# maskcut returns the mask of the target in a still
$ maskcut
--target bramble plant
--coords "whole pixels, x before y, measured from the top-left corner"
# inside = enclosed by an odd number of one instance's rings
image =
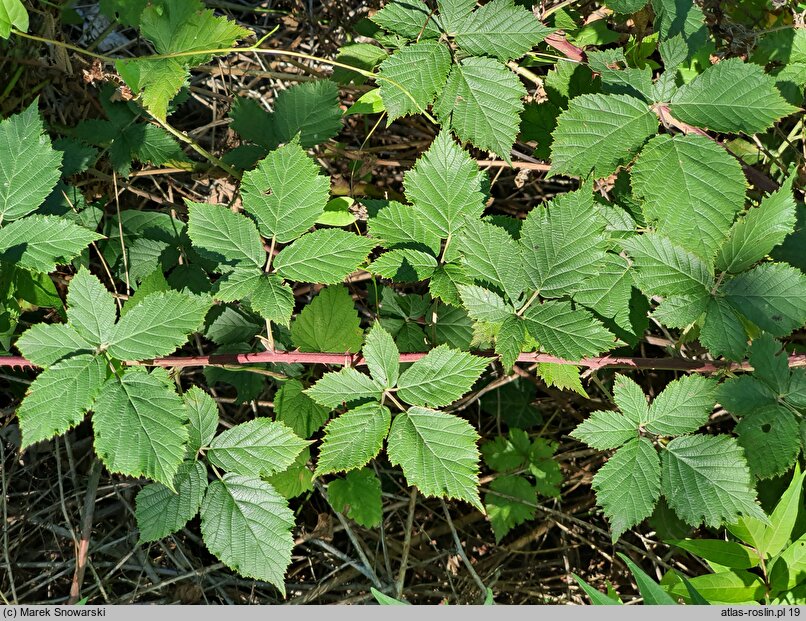
[[[488,516],[496,542],[535,516],[540,501],[561,496],[564,472],[555,457],[558,443],[542,429],[527,384],[509,381],[535,373],[546,385],[587,396],[580,369],[591,369],[598,389],[613,397],[576,426],[570,437],[610,456],[591,481],[615,541],[658,511],[661,499],[689,526],[728,530],[735,539],[686,539],[673,544],[716,564],[715,573],[686,580],[676,574],[657,584],[630,563],[646,603],[755,601],[805,603],[806,558],[799,514],[806,435],[806,384],[802,340],[806,314],[806,243],[802,197],[803,90],[806,85],[806,29],[786,23],[761,33],[749,54],[725,54],[709,30],[701,7],[689,0],[604,0],[600,17],[587,23],[564,1],[551,8],[506,0],[391,0],[360,25],[363,41],[344,46],[334,61],[266,47],[266,41],[196,0],[101,0],[100,9],[123,27],[134,28],[153,53],[121,59],[90,52],[108,71],[98,93],[102,117],[47,130],[36,97],[0,125],[0,364],[40,369],[16,409],[23,449],[67,432],[90,416],[96,455],[109,472],[148,480],[135,499],[140,541],[156,541],[181,529],[198,514],[206,547],[236,573],[272,583],[284,595],[296,517],[288,502],[325,483],[331,508],[368,529],[383,521],[383,480],[372,463],[385,458],[423,496],[462,501]],[[187,96],[191,70],[236,51],[331,63],[334,74],[280,91],[270,112],[257,98],[233,97],[229,120],[241,143],[223,153],[212,153],[170,123]],[[401,193],[343,196],[311,152],[333,142],[345,123],[363,115],[369,128],[419,114],[434,138],[402,176]],[[76,181],[93,167],[105,167],[115,184],[143,164],[225,175],[238,193],[228,204],[188,199],[169,210],[121,208],[117,195],[95,202]],[[525,162],[553,177],[578,180],[573,189],[508,214],[494,210],[490,167]],[[270,386],[274,409],[220,431],[216,384],[235,388],[238,402],[255,401]],[[30,36],[28,12],[19,0],[0,0],[0,36],[15,41]],[[485,441],[462,410],[480,397],[483,414],[503,420],[508,429]],[[787,476],[793,484],[769,515],[757,499],[758,480]],[[634,368],[692,371],[646,393]],[[651,325],[665,335],[669,358],[641,357]],[[606,23],[626,24],[629,16],[653,32],[627,42]],[[180,370],[204,365],[207,385],[189,385]],[[363,95],[342,109],[344,85],[362,86]],[[367,282],[361,314],[354,303],[357,272]],[[582,583],[595,603],[620,603]],[[621,366],[612,381],[599,368]],[[738,418],[735,428],[724,426],[725,413]],[[480,487],[483,466],[492,479]]]

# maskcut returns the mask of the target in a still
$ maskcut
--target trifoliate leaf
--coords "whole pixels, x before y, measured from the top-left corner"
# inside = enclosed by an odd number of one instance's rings
[[[297,380],[289,380],[284,382],[274,397],[274,411],[276,419],[290,427],[297,435],[303,438],[309,438],[324,425],[329,415],[329,408],[325,408],[314,401],[309,395],[305,393],[303,384]]]
[[[367,528],[374,528],[381,524],[383,514],[382,509],[381,482],[372,470],[366,468],[349,472],[344,479],[336,479],[328,484],[328,500],[335,510],[346,515],[357,523]]]
[[[597,501],[602,507],[610,523],[611,532],[614,542],[622,534],[651,515],[660,496],[661,486],[661,464],[656,450],[648,439],[642,437],[634,439],[618,450],[598,472],[593,478],[593,487],[596,492]]]
[[[519,299],[524,288],[521,248],[504,229],[484,221],[468,218],[466,225],[461,230],[457,240],[457,245],[464,258],[463,266],[466,274],[473,279],[489,284],[504,292],[509,300],[514,303]]]
[[[716,381],[710,378],[706,378],[698,375],[688,375],[672,382],[654,399],[649,409],[649,415],[644,428],[657,435],[680,435],[694,432],[706,423],[716,401]]]
[[[329,196],[329,178],[319,174],[318,168],[297,143],[290,143],[275,150],[259,162],[256,169],[245,173],[243,179],[242,192],[244,209],[256,219],[261,234],[267,239],[275,238],[277,242],[288,243],[310,229],[323,212]]]
[[[67,316],[69,325],[77,331],[87,341],[96,346],[109,342],[114,327],[116,312],[114,298],[100,281],[85,268],[81,268],[70,282],[67,297]]]
[[[484,503],[497,543],[501,541],[513,528],[527,521],[534,519],[536,513],[537,497],[537,492],[534,486],[525,478],[517,475],[506,475],[492,480],[489,485],[490,492],[486,493],[484,497]]]
[[[275,258],[273,264],[278,274],[284,278],[300,282],[311,282],[325,284],[335,284],[340,282],[362,264],[376,244],[374,240],[339,229],[322,229],[305,235],[295,242],[282,250]]]
[[[103,358],[90,355],[78,355],[55,364],[41,373],[30,386],[25,397],[17,410],[17,417],[19,422],[23,448],[52,437],[64,433],[82,421],[86,413],[92,406],[108,375],[107,364]]]
[[[175,476],[184,457],[188,443],[187,416],[182,399],[175,393],[166,371],[157,368],[150,374],[141,368],[134,368],[108,380],[97,396],[92,420],[95,437],[95,450],[110,472],[136,477],[145,476],[173,488]]]
[[[662,135],[651,140],[642,151],[632,171],[632,186],[635,196],[643,200],[642,209],[647,220],[656,223],[657,230],[678,245],[709,261],[727,236],[736,213],[744,206],[746,181],[739,162],[716,143],[702,136],[692,134],[683,136]]]
[[[308,443],[295,435],[291,429],[283,424],[264,418],[258,418],[235,426],[221,433],[213,440],[207,453],[210,462],[226,471],[239,474],[268,476],[284,470],[292,464]]]
[[[345,367],[339,371],[326,374],[304,393],[318,403],[326,407],[334,408],[346,403],[369,399],[380,400],[384,389],[383,385],[368,376],[350,367]]]
[[[38,110],[38,98],[22,112],[0,121],[0,222],[4,223],[25,216],[38,208],[49,194],[59,180],[62,154],[52,148],[50,139],[44,132],[43,126]]]
[[[643,292],[650,296],[688,296],[694,299],[705,298],[713,286],[713,272],[711,267],[700,258],[676,245],[667,238],[656,234],[644,234],[624,241],[623,245],[633,260],[635,271],[634,275],[637,284]]]
[[[792,183],[795,176],[791,176],[780,189],[764,198],[758,207],[750,210],[734,224],[728,237],[720,248],[716,258],[716,268],[721,271],[727,271],[731,273],[738,273],[747,269],[770,253],[774,247],[782,243],[787,236],[793,231],[796,223],[796,205],[792,193]]]
[[[508,304],[497,294],[481,287],[474,285],[462,285],[458,287],[463,305],[472,320],[491,323],[500,323],[504,321],[515,312],[512,306]]]
[[[499,435],[492,440],[484,442],[481,446],[481,451],[485,463],[492,469],[498,472],[508,472],[520,469],[528,463],[531,446],[530,438],[526,432],[518,428],[510,430],[507,436]]]
[[[175,291],[169,291],[148,296],[132,310],[123,316],[111,335],[108,351],[109,355],[119,360],[143,360],[170,354],[187,341],[188,335],[199,329],[210,306],[210,300],[206,297],[183,294]]]
[[[598,274],[606,251],[605,223],[593,208],[593,198],[591,188],[587,187],[575,192],[560,196],[542,207],[538,207],[529,212],[522,228],[520,242],[526,275],[533,289],[539,290],[541,296],[545,298],[563,297],[574,293],[583,281]]]
[[[616,346],[616,340],[591,313],[580,308],[574,308],[569,301],[547,301],[529,308],[524,315],[526,329],[540,344],[542,350],[568,360],[578,360],[587,356],[593,356]]]
[[[416,361],[400,375],[397,395],[408,404],[438,407],[448,405],[458,399],[469,390],[489,363],[489,360],[453,349],[445,345],[441,345],[428,352],[426,356]]]
[[[423,0],[393,0],[385,5],[382,9],[373,15],[371,19],[382,28],[400,35],[408,39],[426,39],[437,38],[440,34],[438,24],[432,11]]]
[[[447,131],[442,130],[430,147],[418,160],[413,168],[404,175],[405,194],[429,229],[434,231],[445,237],[463,227],[465,219],[479,219],[484,209],[484,199],[482,194],[478,167],[467,152],[458,145]]]
[[[598,450],[604,450],[617,448],[629,441],[638,437],[638,429],[636,423],[623,414],[615,411],[595,411],[569,435],[574,438]]]
[[[724,436],[689,435],[674,439],[666,447],[662,456],[662,492],[672,509],[689,524],[696,526],[704,522],[707,526],[716,528],[725,523],[732,524],[742,515],[758,518],[766,522],[766,517],[756,502],[752,479],[742,449],[734,438]]]
[[[51,324],[39,323],[34,325],[20,336],[15,345],[28,360],[41,367],[45,368],[74,353],[91,353],[95,346],[85,339],[71,326],[64,324]]]
[[[491,151],[509,162],[511,149],[518,132],[520,114],[523,110],[522,98],[527,94],[521,82],[505,65],[494,59],[477,57],[469,57],[454,65],[442,94],[435,105],[434,111],[442,123],[448,122],[460,140],[471,142],[481,149]]]
[[[398,282],[416,282],[428,279],[438,266],[438,261],[431,253],[409,248],[398,248],[382,254],[382,255],[368,266],[367,271]]]
[[[420,211],[411,206],[401,204],[395,201],[391,201],[388,205],[380,209],[376,217],[370,219],[368,223],[368,231],[372,237],[383,241],[383,245],[387,248],[406,247],[428,249],[435,255],[439,253],[441,229],[433,226],[430,222],[424,222],[420,215]]]
[[[742,360],[747,348],[747,335],[738,313],[722,298],[712,298],[708,303],[706,315],[700,332],[699,339],[702,345],[708,349],[711,354],[718,357],[723,356],[731,360]]]
[[[253,310],[265,319],[281,325],[287,326],[291,318],[295,302],[292,289],[276,274],[267,274],[252,267],[247,268],[237,268],[216,282],[215,289],[215,297],[225,302],[248,301]]]
[[[197,252],[204,257],[220,263],[230,264],[245,263],[262,269],[266,261],[266,254],[255,224],[245,216],[234,212],[222,205],[202,204],[188,201],[188,233]]]
[[[764,330],[775,336],[786,336],[806,323],[806,274],[783,263],[765,263],[737,276],[723,286],[727,301],[738,311]]]
[[[195,455],[199,449],[208,446],[215,436],[219,421],[219,412],[215,401],[203,390],[197,386],[193,386],[183,394],[183,399],[190,424],[188,428],[188,451],[190,455]]]
[[[444,87],[451,65],[451,57],[447,46],[437,41],[421,41],[397,51],[381,63],[376,80],[380,88],[380,95],[391,122],[398,118],[411,114],[421,114],[430,106],[439,91]]]
[[[18,267],[45,273],[53,272],[58,264],[66,264],[82,252],[91,242],[103,237],[62,217],[34,215],[27,218],[13,222],[0,229],[0,261],[15,263]]]
[[[291,551],[294,544],[291,530],[294,526],[294,516],[285,499],[269,484],[256,477],[226,474],[222,480],[211,482],[201,506],[201,530],[204,541],[209,550],[230,568],[245,576],[267,581],[285,595],[284,574],[291,561]]]
[[[360,350],[363,340],[363,332],[360,327],[360,321],[349,292],[342,286],[332,286],[322,290],[299,314],[291,326],[292,343],[302,352],[329,352],[342,353],[349,352],[356,353]]]
[[[174,480],[174,491],[159,483],[152,483],[146,486],[137,494],[135,514],[141,542],[157,541],[179,530],[198,513],[208,484],[207,471],[203,463],[196,461],[186,461],[181,464]]]
[[[523,346],[525,335],[525,330],[524,323],[520,318],[513,314],[504,319],[499,330],[495,338],[495,351],[501,358],[501,363],[506,371],[511,370],[517,360]]]
[[[389,409],[377,403],[369,403],[350,410],[329,422],[325,429],[325,434],[320,449],[315,476],[351,470],[362,467],[378,454],[389,431],[391,416]]]
[[[743,448],[751,472],[756,476],[763,479],[774,477],[785,473],[797,459],[801,449],[798,422],[789,410],[779,405],[769,405],[754,411],[742,418],[735,428],[739,445]]]
[[[2,0],[0,3],[0,38],[8,39],[11,32],[12,27],[17,29],[23,32],[27,32],[29,25],[29,20],[27,11],[20,0]]]
[[[746,63],[737,58],[730,58],[708,67],[691,81],[680,88],[672,98],[670,108],[673,115],[681,121],[720,132],[741,132],[752,134],[765,131],[781,118],[797,111],[796,107],[786,102],[776,87],[774,78],[765,74],[762,67],[753,63]]]
[[[455,40],[461,49],[471,55],[480,56],[493,56],[503,61],[519,58],[529,51],[554,30],[541,24],[532,12],[521,6],[515,6],[514,0],[493,0],[475,11],[464,19],[456,23]]]
[[[483,511],[478,492],[479,452],[477,447],[478,435],[473,427],[465,420],[457,416],[438,411],[413,406],[407,411],[396,416],[391,427],[387,443],[387,453],[392,464],[401,466],[408,483],[417,487],[424,495],[460,499]]]
[[[605,177],[615,172],[617,167],[630,161],[646,140],[657,132],[658,124],[657,116],[651,112],[647,104],[639,99],[626,95],[585,94],[572,99],[567,110],[558,117],[551,150],[552,175],[567,174],[586,177],[592,172],[595,177]]]
[[[371,375],[375,381],[387,388],[392,388],[397,384],[399,373],[399,351],[391,335],[381,326],[380,322],[376,322],[368,333],[362,351]]]

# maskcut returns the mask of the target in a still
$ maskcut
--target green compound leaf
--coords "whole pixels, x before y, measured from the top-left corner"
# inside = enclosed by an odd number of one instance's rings
[[[511,302],[518,301],[524,288],[521,248],[504,229],[487,222],[469,218],[458,236],[457,245],[464,258],[463,266],[466,274],[471,278],[492,285],[504,293]]]
[[[572,99],[567,110],[561,113],[557,120],[557,126],[553,133],[553,142],[551,148],[552,175],[565,174],[587,177],[591,172],[598,178],[610,175],[621,165],[630,161],[646,140],[657,132],[658,119],[645,102],[627,95],[584,94]]]
[[[675,117],[687,123],[721,132],[740,132],[751,134],[766,131],[778,120],[798,110],[785,101],[776,87],[774,78],[765,74],[761,65],[746,63],[737,58],[731,58],[710,66],[701,74],[680,88],[672,98],[670,110]]]
[[[204,541],[209,550],[230,568],[242,575],[266,581],[272,584],[285,596],[284,574],[291,561],[291,551],[294,544],[291,532],[294,525],[294,516],[286,501],[272,485],[255,477],[227,474],[221,479],[210,484],[201,506],[201,529]]]
[[[710,527],[716,528],[722,525],[735,523],[741,515],[754,517],[766,522],[767,518],[755,500],[756,496],[751,475],[742,449],[734,438],[723,435],[715,436],[692,435],[673,439],[662,453],[662,491],[672,509],[685,521],[693,526],[703,523]]]
[[[380,86],[380,94],[385,108],[389,115],[389,122],[406,115],[423,113],[431,104],[439,91],[445,84],[451,64],[451,57],[448,48],[440,42],[432,41],[423,41],[401,49],[382,62],[376,79]]]
[[[474,285],[459,285],[458,289],[463,305],[471,319],[482,322],[493,323],[502,323],[515,312],[513,307],[507,303],[497,294],[481,287]]]
[[[219,411],[214,399],[198,386],[193,386],[183,394],[183,398],[190,423],[188,430],[188,451],[190,455],[195,455],[203,447],[208,446],[215,436],[219,421]]]
[[[91,408],[108,375],[107,364],[103,358],[90,355],[78,355],[55,364],[41,373],[32,383],[17,411],[22,439],[22,448],[64,433],[81,422],[87,412]]]
[[[408,483],[415,486],[426,496],[452,498],[464,500],[483,512],[483,507],[478,494],[479,451],[476,444],[479,438],[474,428],[465,420],[457,416],[438,411],[413,406],[406,412],[397,415],[392,424],[387,443],[387,453],[392,464],[401,466]]]
[[[330,421],[325,429],[325,436],[320,447],[319,457],[316,468],[315,476],[357,469],[365,465],[380,452],[384,439],[388,434],[391,421],[391,413],[389,409],[377,403],[369,403],[353,409]]]
[[[736,214],[744,206],[746,182],[739,162],[716,143],[705,137],[693,135],[671,137],[665,134],[652,139],[641,152],[632,171],[632,185],[635,196],[643,200],[642,209],[647,220],[656,224],[657,230],[678,245],[709,261],[727,235]]]
[[[440,34],[437,22],[431,10],[423,0],[393,0],[372,16],[372,20],[384,29],[400,35],[408,39],[428,39],[437,38]]]
[[[199,329],[210,306],[210,301],[207,297],[189,295],[173,291],[150,294],[139,304],[123,316],[113,331],[108,351],[109,355],[119,360],[143,360],[170,354],[187,341],[188,335]]]
[[[59,179],[62,154],[52,148],[50,138],[44,134],[43,125],[38,111],[38,98],[22,112],[0,121],[0,222],[4,223],[25,216],[38,208],[50,193]]]
[[[621,374],[617,374],[615,378],[614,386],[613,390],[614,400],[621,410],[625,417],[631,421],[636,429],[640,425],[644,424],[649,418],[650,412],[646,396],[640,386],[633,379]]]
[[[616,344],[616,339],[591,313],[583,309],[573,307],[570,302],[552,300],[529,307],[524,316],[527,331],[539,342],[542,350],[568,360],[578,360],[587,356],[593,356],[613,348]]]
[[[276,255],[273,265],[281,277],[300,282],[310,282],[324,284],[335,284],[340,282],[366,260],[370,252],[377,245],[374,240],[339,229],[322,229],[305,235]]]
[[[782,475],[791,467],[800,453],[801,448],[798,421],[788,409],[778,405],[769,405],[754,411],[742,418],[735,428],[739,444],[744,450],[751,472],[756,476],[763,479]]]
[[[526,275],[533,288],[539,290],[542,297],[547,298],[562,297],[574,293],[585,280],[599,274],[606,249],[605,222],[593,208],[593,193],[587,187],[575,192],[563,195],[541,207],[537,207],[529,213],[522,227],[520,242]]]
[[[356,353],[360,350],[363,340],[363,332],[360,327],[360,321],[352,299],[346,288],[342,286],[331,286],[321,291],[300,313],[292,324],[291,331],[293,344],[302,352],[327,352],[342,353],[349,352]]]
[[[409,368],[400,375],[397,395],[408,404],[438,407],[448,405],[458,399],[469,390],[489,363],[489,360],[451,348],[446,345],[440,345],[430,351],[422,358],[413,363]]]
[[[114,298],[100,281],[85,268],[81,268],[70,282],[67,298],[67,316],[69,325],[85,339],[96,346],[110,342],[116,316],[116,310]]]
[[[244,209],[256,219],[261,234],[267,239],[274,239],[280,243],[289,243],[312,227],[324,211],[329,197],[329,178],[320,174],[316,165],[305,153],[299,144],[291,143],[278,148],[258,163],[257,169],[244,173],[242,191]]]
[[[226,471],[239,474],[268,476],[286,470],[309,443],[300,438],[288,427],[282,423],[269,420],[265,418],[258,418],[235,426],[223,432],[214,439],[207,453],[210,462]]]
[[[484,497],[484,503],[497,544],[514,528],[527,521],[534,519],[536,513],[537,497],[537,492],[534,486],[524,477],[513,475],[506,475],[492,480],[489,485],[490,492],[486,493]]]
[[[509,162],[511,148],[518,133],[520,113],[524,110],[522,100],[526,92],[521,82],[505,65],[494,59],[477,57],[470,57],[453,66],[446,85],[434,108],[436,114],[443,124],[449,120],[450,126],[462,142],[469,141],[481,149],[491,151]]]
[[[252,268],[237,268],[215,283],[215,297],[225,302],[248,301],[253,310],[265,319],[285,326],[289,324],[293,311],[295,302],[292,289],[277,274],[267,274],[262,271]]]
[[[188,201],[188,233],[197,252],[204,257],[218,262],[231,264],[246,263],[262,269],[266,261],[266,252],[255,225],[250,219],[222,205],[201,204]]]
[[[284,382],[274,397],[274,411],[276,419],[288,426],[301,438],[309,438],[325,424],[329,415],[329,409],[318,404],[307,394],[305,394],[303,384],[297,380],[289,380]]]
[[[370,373],[375,381],[387,388],[392,388],[397,384],[399,373],[399,350],[392,337],[382,326],[380,322],[376,322],[367,334],[362,353],[367,363]]]
[[[173,488],[175,476],[186,452],[189,434],[186,427],[187,417],[183,402],[173,389],[171,380],[163,369],[155,369],[151,374],[140,368],[134,368],[119,376],[110,378],[104,385],[96,399],[92,421],[95,435],[95,450],[110,472],[118,472],[132,477],[146,476]]]
[[[57,265],[67,264],[78,255],[92,242],[103,237],[90,230],[68,221],[61,217],[51,216],[33,215],[27,218],[13,222],[0,229],[0,261],[15,263],[18,267],[45,273],[53,272]]]
[[[196,461],[185,461],[180,466],[174,481],[175,492],[160,483],[153,483],[146,486],[137,494],[135,514],[141,542],[157,541],[179,530],[198,513],[208,484],[207,471],[203,463]]]
[[[765,263],[739,275],[727,283],[723,287],[727,301],[738,311],[764,330],[775,336],[786,336],[806,323],[806,275],[801,271],[782,263]]]
[[[94,348],[87,340],[80,336],[76,330],[67,324],[48,324],[40,323],[34,325],[19,337],[15,345],[28,360],[41,367],[46,368],[62,359],[75,353],[91,353]]]
[[[344,479],[336,479],[328,484],[328,499],[333,508],[340,513],[344,513],[358,524],[368,528],[374,528],[380,525],[382,518],[382,508],[381,483],[373,471],[368,469],[350,471]]]
[[[519,58],[532,49],[554,30],[543,25],[532,12],[521,6],[515,6],[514,0],[493,0],[463,19],[456,21],[455,40],[462,50],[471,55],[480,56],[493,56],[503,61]]]
[[[651,515],[660,496],[661,464],[656,450],[648,439],[642,437],[633,439],[617,451],[598,472],[593,479],[593,487],[596,492],[597,501],[602,507],[610,523],[613,541],[617,540],[622,534]]]
[[[623,245],[634,261],[636,283],[644,293],[650,296],[687,296],[695,300],[705,300],[713,286],[713,271],[710,265],[695,255],[676,245],[667,238],[656,234],[644,234],[624,241]]]
[[[747,348],[747,335],[738,313],[722,298],[712,298],[708,303],[705,319],[700,332],[699,341],[715,356],[723,356],[732,360],[742,360]]]
[[[339,406],[343,403],[348,403],[367,399],[380,400],[384,389],[383,385],[366,375],[350,367],[346,367],[337,372],[325,374],[320,380],[305,392],[308,396],[321,405],[332,409]]]
[[[734,224],[728,237],[720,248],[716,258],[716,269],[736,273],[742,272],[765,257],[793,231],[796,224],[796,205],[792,192],[793,175],[779,189],[763,199],[758,207],[750,210]]]
[[[467,152],[456,144],[448,131],[442,130],[427,151],[418,159],[413,168],[405,173],[404,182],[406,196],[429,229],[445,237],[463,227],[466,218],[471,220],[480,218],[484,208],[484,199],[481,189],[481,178],[476,164]],[[416,242],[423,243],[423,239]]]
[[[656,397],[650,406],[645,426],[648,431],[658,435],[680,435],[694,432],[706,423],[716,401],[716,380],[696,375],[688,375],[672,382]]]

